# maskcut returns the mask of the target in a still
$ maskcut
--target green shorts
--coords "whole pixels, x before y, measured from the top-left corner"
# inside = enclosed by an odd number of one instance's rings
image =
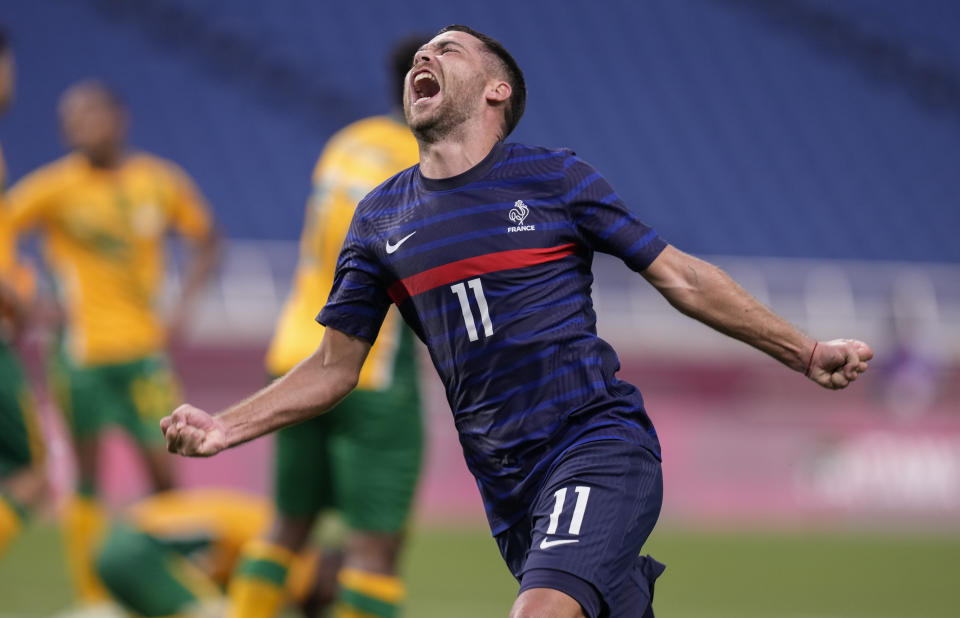
[[[20,364],[14,352],[7,344],[0,342],[0,479],[20,469],[42,461],[44,453],[42,435],[35,403]]]
[[[309,421],[280,430],[277,434],[275,461],[275,498],[278,511],[285,516],[310,517],[325,509],[336,509],[351,529],[375,532],[396,532],[402,530],[407,522],[421,465],[423,446],[423,428],[415,359],[412,352],[412,343],[408,342],[406,354],[398,354],[392,385],[385,391],[355,391],[334,409]]]
[[[159,421],[172,410],[179,398],[179,387],[166,358],[160,355],[123,363],[79,367],[73,364],[61,354],[55,361],[53,371],[59,400],[75,439],[86,439],[94,437],[113,424],[125,429],[141,446],[153,446],[163,444],[163,438],[159,428]]]

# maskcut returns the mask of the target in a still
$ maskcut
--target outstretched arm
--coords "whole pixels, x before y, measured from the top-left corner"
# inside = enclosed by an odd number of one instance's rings
[[[281,428],[307,419],[330,409],[346,396],[356,385],[360,371],[370,347],[370,342],[327,327],[320,345],[312,355],[300,363],[284,376],[245,400],[219,413],[212,415],[188,404],[181,405],[170,415],[161,420],[161,429],[165,437],[168,451],[182,455],[206,457]]]
[[[869,346],[861,341],[842,339],[819,342],[807,336],[755,299],[718,267],[682,252],[668,245],[648,268],[643,271],[643,276],[678,310],[729,336],[736,338],[766,353],[793,369],[803,373],[822,386],[833,389],[844,388],[867,369],[867,362],[874,356]]]

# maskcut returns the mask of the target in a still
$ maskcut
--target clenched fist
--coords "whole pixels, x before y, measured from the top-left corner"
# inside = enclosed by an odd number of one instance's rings
[[[849,339],[838,339],[829,341],[817,343],[811,355],[810,362],[806,375],[811,379],[825,388],[836,389],[845,388],[868,368],[867,361],[872,359],[873,353],[870,347],[862,341]]]
[[[167,447],[169,452],[192,457],[209,457],[227,448],[226,432],[222,421],[202,410],[187,404],[182,404],[171,415],[161,419],[160,426],[165,438]]]

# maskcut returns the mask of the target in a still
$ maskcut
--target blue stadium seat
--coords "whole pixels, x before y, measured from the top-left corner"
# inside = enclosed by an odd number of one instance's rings
[[[230,236],[252,238],[296,238],[311,166],[325,139],[344,123],[387,108],[383,59],[392,39],[409,32],[432,32],[452,21],[464,21],[501,39],[526,70],[530,92],[528,112],[513,139],[571,147],[605,173],[623,197],[670,241],[695,253],[727,255],[960,261],[960,244],[952,238],[960,228],[960,126],[957,109],[925,104],[909,79],[886,76],[857,42],[836,43],[829,33],[865,33],[916,60],[942,67],[944,79],[960,79],[960,9],[948,1],[798,0],[772,12],[749,0],[566,2],[489,1],[316,3],[309,0],[172,0],[13,3],[2,17],[15,38],[21,73],[19,103],[3,123],[1,136],[14,178],[60,153],[53,120],[56,97],[71,80],[97,74],[117,85],[133,109],[135,144],[177,160],[199,180]],[[847,26],[818,37],[811,11]],[[177,24],[190,26],[183,34],[169,30]]]

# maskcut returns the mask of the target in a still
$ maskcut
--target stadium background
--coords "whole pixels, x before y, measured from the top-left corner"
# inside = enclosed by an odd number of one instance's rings
[[[758,297],[813,335],[866,338],[878,354],[871,376],[842,393],[824,393],[769,360],[681,317],[624,267],[600,258],[596,290],[601,333],[620,351],[623,377],[639,385],[664,443],[667,502],[652,551],[671,566],[657,593],[661,616],[789,616],[955,616],[960,510],[960,114],[960,6],[950,0],[781,0],[524,1],[331,3],[302,0],[51,0],[42,3],[7,0],[0,16],[13,37],[18,69],[17,101],[0,128],[11,179],[61,154],[54,118],[57,96],[76,79],[98,75],[117,87],[132,111],[132,143],[183,164],[207,194],[229,243],[224,264],[175,360],[191,402],[216,408],[263,384],[262,354],[292,273],[310,169],[327,136],[355,118],[382,112],[388,95],[383,60],[391,40],[411,32],[432,32],[451,22],[467,23],[500,39],[525,68],[530,94],[527,113],[512,140],[572,147],[604,173],[622,196],[671,243],[721,264]],[[430,379],[430,447],[409,563],[412,617],[506,615],[513,587],[483,527],[477,491],[463,466],[453,428],[436,382]],[[42,616],[67,602],[54,531],[42,523],[16,545],[0,566],[0,615]],[[268,439],[207,461],[182,461],[181,478],[188,485],[218,484],[268,491]],[[134,465],[112,467],[108,493],[117,507],[134,499],[143,485]],[[57,487],[66,488],[72,475],[55,412],[46,409]],[[177,261],[170,265],[168,292],[177,291]],[[128,447],[119,439],[109,446],[123,457]]]

